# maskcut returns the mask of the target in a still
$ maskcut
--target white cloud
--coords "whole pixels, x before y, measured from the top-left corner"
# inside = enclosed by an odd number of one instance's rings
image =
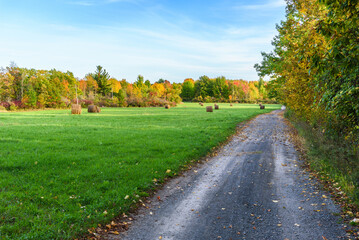
[[[260,51],[267,51],[271,49],[270,43],[275,33],[273,24],[273,30],[264,25],[255,27],[241,27],[237,25],[212,25],[182,13],[172,11],[158,4],[141,8],[141,18],[152,22],[137,24],[135,28],[124,28],[119,21],[108,26],[95,26],[84,28],[63,24],[45,24],[41,23],[15,26],[7,26],[0,22],[0,28],[7,38],[0,39],[0,66],[7,66],[12,59],[21,67],[44,69],[55,68],[64,71],[71,71],[80,78],[93,71],[97,65],[102,65],[112,76],[120,79],[125,78],[130,82],[135,80],[139,73],[153,82],[161,78],[165,78],[171,81],[181,82],[188,77],[197,78],[202,75],[215,77],[223,75],[228,78],[241,78],[251,80],[258,79],[252,65],[261,61]],[[68,0],[68,3],[86,6],[124,2],[138,3],[144,0]],[[245,6],[251,9],[283,6],[284,1],[271,1],[266,4]]]
[[[0,66],[7,66],[10,61],[14,61],[21,67],[44,69],[54,68],[64,71],[73,71],[76,77],[81,77],[90,72],[94,71],[96,65],[102,65],[112,76],[120,79],[125,78],[129,81],[134,81],[139,73],[153,82],[161,78],[165,78],[171,81],[181,82],[188,77],[197,78],[202,75],[213,77],[224,75],[228,78],[240,78],[252,80],[257,79],[253,65],[261,60],[260,51],[270,47],[270,40],[274,37],[270,31],[263,33],[263,29],[257,28],[251,28],[246,35],[240,34],[234,38],[230,35],[237,30],[226,29],[221,32],[213,33],[213,36],[221,36],[221,38],[211,37],[204,37],[199,34],[186,33],[185,31],[178,31],[170,32],[166,30],[157,31],[146,29],[142,29],[107,27],[98,27],[86,30],[64,25],[42,25],[36,30],[23,27],[15,28],[11,25],[3,29],[10,38],[0,40],[1,45],[5,47],[0,52]],[[24,41],[20,36],[25,35],[31,42]],[[243,32],[237,29],[239,34]]]
[[[70,1],[72,2],[68,2],[68,4],[76,5],[85,6],[92,6],[96,4],[92,1]]]
[[[123,2],[127,2],[136,4],[140,2],[142,0],[80,0],[78,1],[74,1],[68,2],[68,4],[84,6],[92,6],[102,4],[107,4]]]
[[[252,5],[241,5],[236,7],[237,9],[254,10],[265,10],[269,9],[285,7],[286,5],[286,4],[285,0],[271,0],[264,4]]]

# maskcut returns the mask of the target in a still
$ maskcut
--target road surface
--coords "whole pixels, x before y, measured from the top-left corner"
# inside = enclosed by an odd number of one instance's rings
[[[134,219],[129,230],[119,235],[109,235],[109,239],[143,240],[174,239],[172,240],[211,239],[257,239],[304,240],[347,239],[339,216],[340,210],[330,199],[329,194],[321,190],[317,182],[306,172],[301,168],[297,153],[288,136],[290,130],[282,116],[282,111],[278,110],[268,114],[261,115],[246,124],[244,128],[214,157],[207,162],[185,173],[181,177],[173,179],[154,195],[148,208],[140,209],[136,215],[130,217]]]

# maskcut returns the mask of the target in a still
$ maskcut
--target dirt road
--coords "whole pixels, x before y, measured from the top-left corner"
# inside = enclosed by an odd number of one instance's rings
[[[117,236],[113,236],[109,239],[151,240],[166,239],[182,240],[199,239],[287,239],[292,240],[297,239],[306,240],[345,239],[345,232],[341,223],[341,219],[334,214],[340,212],[330,199],[328,193],[322,191],[318,185],[300,166],[300,161],[294,148],[288,137],[289,129],[281,115],[281,111],[275,111],[270,114],[261,115],[249,122],[239,135],[234,137],[232,141],[221,150],[217,156],[201,166],[186,173],[182,176],[171,181],[155,195],[149,209],[141,209],[131,225],[130,230]]]

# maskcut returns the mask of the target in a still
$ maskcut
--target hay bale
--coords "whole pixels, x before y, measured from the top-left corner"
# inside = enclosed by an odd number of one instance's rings
[[[101,111],[100,107],[99,107],[95,105],[89,105],[88,108],[88,112],[91,113],[100,113]]]
[[[215,110],[219,110],[219,106],[216,104],[214,105],[215,109]]]
[[[202,105],[204,103],[200,102],[199,101],[199,105]]]
[[[82,105],[76,104],[72,104],[72,107],[71,114],[81,114],[82,109],[81,106]]]
[[[94,105],[89,105],[88,107],[88,111],[89,113],[93,113],[97,112],[96,106]]]
[[[207,106],[206,108],[206,112],[213,112],[213,107],[211,106]]]
[[[232,105],[234,104],[230,103],[230,107],[234,106]]]
[[[266,106],[262,105],[261,104],[260,109],[265,109],[265,107]]]
[[[204,104],[202,103],[199,105],[204,106]]]
[[[165,107],[165,109],[170,109],[170,105],[166,104]]]

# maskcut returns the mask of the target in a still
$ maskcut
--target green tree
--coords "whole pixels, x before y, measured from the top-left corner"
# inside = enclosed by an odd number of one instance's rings
[[[110,76],[109,73],[100,65],[96,67],[96,69],[95,73],[91,74],[91,77],[97,82],[98,88],[97,92],[104,96],[108,95],[111,91],[111,84],[108,83],[109,78],[110,80]]]
[[[165,83],[165,80],[161,78],[155,83],[161,83],[159,84],[164,83]]]
[[[201,76],[195,83],[195,96],[198,97],[204,98],[209,97],[213,97],[213,82],[208,76],[204,75],[205,76]]]
[[[142,75],[138,75],[137,79],[134,83],[134,85],[138,87],[140,89],[142,89],[145,85],[144,81],[144,77]]]
[[[195,85],[193,79],[186,79],[182,85],[182,91],[180,95],[183,100],[186,101],[191,101],[195,96]]]
[[[217,77],[214,81],[212,85],[212,89],[213,95],[217,100],[218,101],[222,101],[229,98],[229,87],[227,83],[226,82],[226,78],[222,76],[223,77]]]

